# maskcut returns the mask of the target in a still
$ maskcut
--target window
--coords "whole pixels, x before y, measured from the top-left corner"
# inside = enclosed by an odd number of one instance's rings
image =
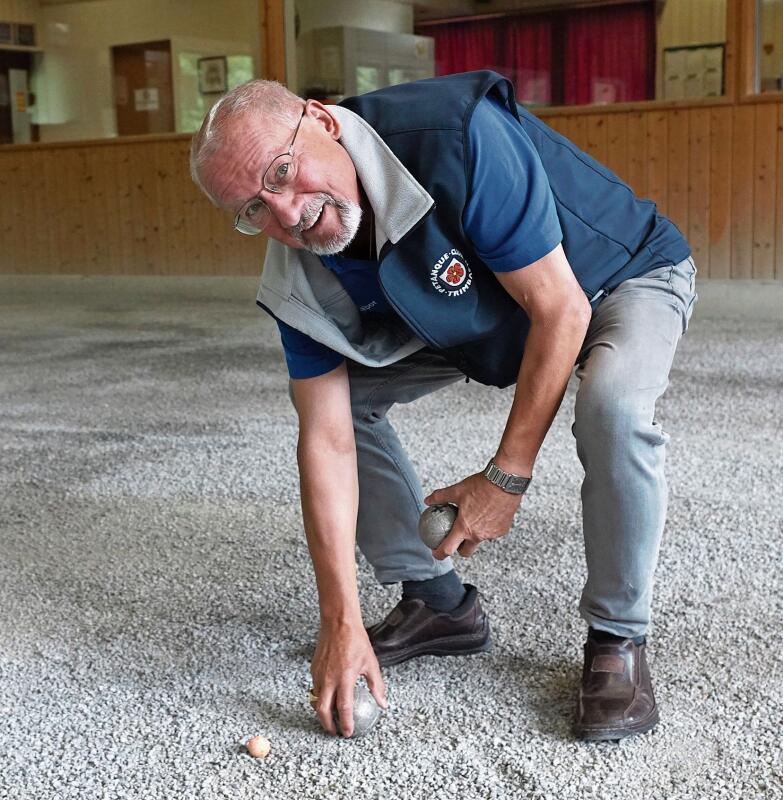
[[[756,90],[762,92],[783,91],[783,0],[758,0],[757,12],[758,28],[758,73]]]
[[[472,18],[428,20],[419,17],[416,27],[417,33],[434,37],[436,75],[488,67],[508,76],[514,83],[518,101],[531,105],[581,105],[715,96],[723,93],[723,54],[725,42],[726,0],[669,0],[664,4],[641,1],[585,7],[561,3],[552,10],[524,13],[517,10]]]

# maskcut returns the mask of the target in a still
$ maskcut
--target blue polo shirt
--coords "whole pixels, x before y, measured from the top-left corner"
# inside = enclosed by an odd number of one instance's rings
[[[548,179],[537,151],[523,128],[499,102],[487,96],[479,101],[470,121],[470,157],[474,163],[472,191],[463,213],[463,227],[477,254],[494,272],[507,272],[529,265],[551,252],[561,241],[563,237]],[[377,281],[380,262],[329,256],[321,258],[323,265],[334,272],[362,314],[393,314]],[[315,377],[335,369],[345,360],[343,356],[277,319],[290,377],[295,379]]]

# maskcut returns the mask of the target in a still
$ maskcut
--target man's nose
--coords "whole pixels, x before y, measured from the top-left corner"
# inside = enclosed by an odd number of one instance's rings
[[[278,193],[266,191],[263,198],[270,209],[274,217],[282,227],[289,228],[293,227],[299,223],[304,207],[304,199],[291,192],[286,192]]]

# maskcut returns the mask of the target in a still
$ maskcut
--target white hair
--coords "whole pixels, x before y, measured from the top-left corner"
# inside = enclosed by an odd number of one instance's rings
[[[215,205],[220,205],[200,178],[200,173],[206,163],[222,146],[230,122],[240,117],[253,115],[261,119],[292,126],[296,124],[302,110],[303,100],[277,81],[254,79],[234,88],[218,100],[206,116],[199,130],[192,139],[190,154],[190,169],[192,179]]]

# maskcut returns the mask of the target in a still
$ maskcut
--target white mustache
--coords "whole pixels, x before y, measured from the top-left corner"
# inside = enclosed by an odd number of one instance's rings
[[[339,204],[337,200],[328,194],[322,193],[303,209],[302,215],[298,224],[289,229],[292,236],[299,238],[302,232],[310,228],[319,215],[324,206],[328,204],[338,206]]]

